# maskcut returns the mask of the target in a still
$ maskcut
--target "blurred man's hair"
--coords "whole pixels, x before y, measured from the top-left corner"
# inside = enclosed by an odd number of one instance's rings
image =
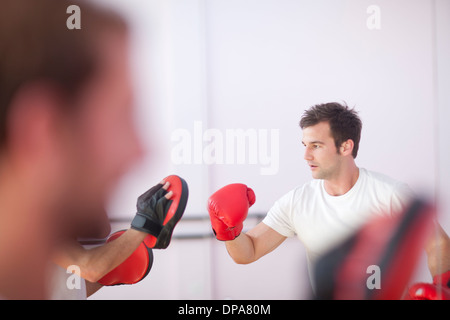
[[[84,1],[77,1],[76,5],[80,6],[81,16],[81,29],[68,30],[66,23],[71,14],[67,13],[67,8],[74,3],[64,0],[2,0],[0,7],[0,151],[6,147],[8,131],[8,118],[11,102],[15,95],[27,84],[41,81],[55,88],[66,102],[73,101],[81,91],[84,85],[93,77],[101,59],[99,52],[98,40],[107,32],[126,32],[127,28],[124,20],[114,13]],[[66,103],[65,108],[70,108],[70,103]]]

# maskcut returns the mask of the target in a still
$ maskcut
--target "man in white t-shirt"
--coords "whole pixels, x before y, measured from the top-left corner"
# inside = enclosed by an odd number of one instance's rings
[[[412,194],[407,185],[398,182],[383,175],[360,168],[358,179],[350,190],[344,194],[333,196],[326,191],[326,180],[314,180],[300,187],[295,188],[277,201],[268,213],[263,223],[281,235],[286,237],[297,236],[305,246],[309,263],[314,263],[319,256],[329,249],[345,239],[365,223],[375,214],[391,215],[404,209],[408,203],[408,197]]]
[[[328,103],[314,106],[305,112],[300,122],[303,133],[302,143],[305,147],[304,158],[311,171],[314,180],[292,190],[278,200],[269,211],[264,220],[246,233],[240,233],[249,208],[254,202],[254,191],[239,184],[231,185],[219,190],[210,197],[208,207],[213,229],[217,239],[224,241],[228,252],[235,262],[241,264],[252,263],[276,248],[288,237],[297,236],[306,248],[309,268],[318,257],[344,240],[375,215],[393,215],[405,208],[413,194],[407,185],[381,174],[357,167],[355,161],[358,151],[362,125],[361,121],[354,110],[337,103]],[[430,264],[430,270],[433,275],[442,269]],[[440,233],[444,243],[449,244],[448,236],[444,233]]]

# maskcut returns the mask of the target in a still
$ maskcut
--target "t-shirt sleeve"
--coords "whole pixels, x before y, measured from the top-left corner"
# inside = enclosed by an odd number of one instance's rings
[[[394,214],[401,212],[403,212],[408,206],[412,200],[415,196],[415,195],[412,189],[405,183],[399,183],[395,185],[391,198],[391,213]]]
[[[291,237],[295,235],[295,232],[291,221],[291,217],[292,203],[293,192],[289,192],[289,193],[285,195],[274,203],[274,204],[262,222],[282,235],[286,237]]]

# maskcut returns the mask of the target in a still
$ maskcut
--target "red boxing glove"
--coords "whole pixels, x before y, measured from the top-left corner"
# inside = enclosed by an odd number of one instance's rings
[[[144,279],[151,269],[153,262],[153,256],[152,249],[147,247],[143,241],[134,252],[122,263],[103,277],[98,282],[103,285],[108,286],[126,284],[134,284]],[[122,230],[114,233],[108,238],[107,242],[113,241],[122,235],[126,230]]]
[[[407,294],[405,298],[407,300],[450,300],[450,271],[448,271],[441,275],[435,276],[433,280],[433,284],[423,283],[419,283],[412,285],[409,289]]]
[[[230,184],[220,189],[209,197],[207,207],[210,217],[213,231],[218,240],[225,241],[234,240],[241,232],[243,228],[243,222],[247,216],[248,210],[255,202],[255,195],[252,189],[243,184]]]

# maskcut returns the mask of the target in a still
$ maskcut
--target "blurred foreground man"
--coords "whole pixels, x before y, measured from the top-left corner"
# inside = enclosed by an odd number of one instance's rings
[[[127,30],[122,20],[113,14],[81,1],[76,1],[81,10],[81,29],[69,30],[66,23],[69,16],[66,9],[73,4],[63,0],[5,0],[1,2],[0,19],[0,299],[39,299],[48,297],[49,270],[48,265],[57,243],[71,236],[106,237],[110,232],[104,207],[112,190],[124,172],[142,156],[142,149],[133,126],[132,94],[127,55]]]

